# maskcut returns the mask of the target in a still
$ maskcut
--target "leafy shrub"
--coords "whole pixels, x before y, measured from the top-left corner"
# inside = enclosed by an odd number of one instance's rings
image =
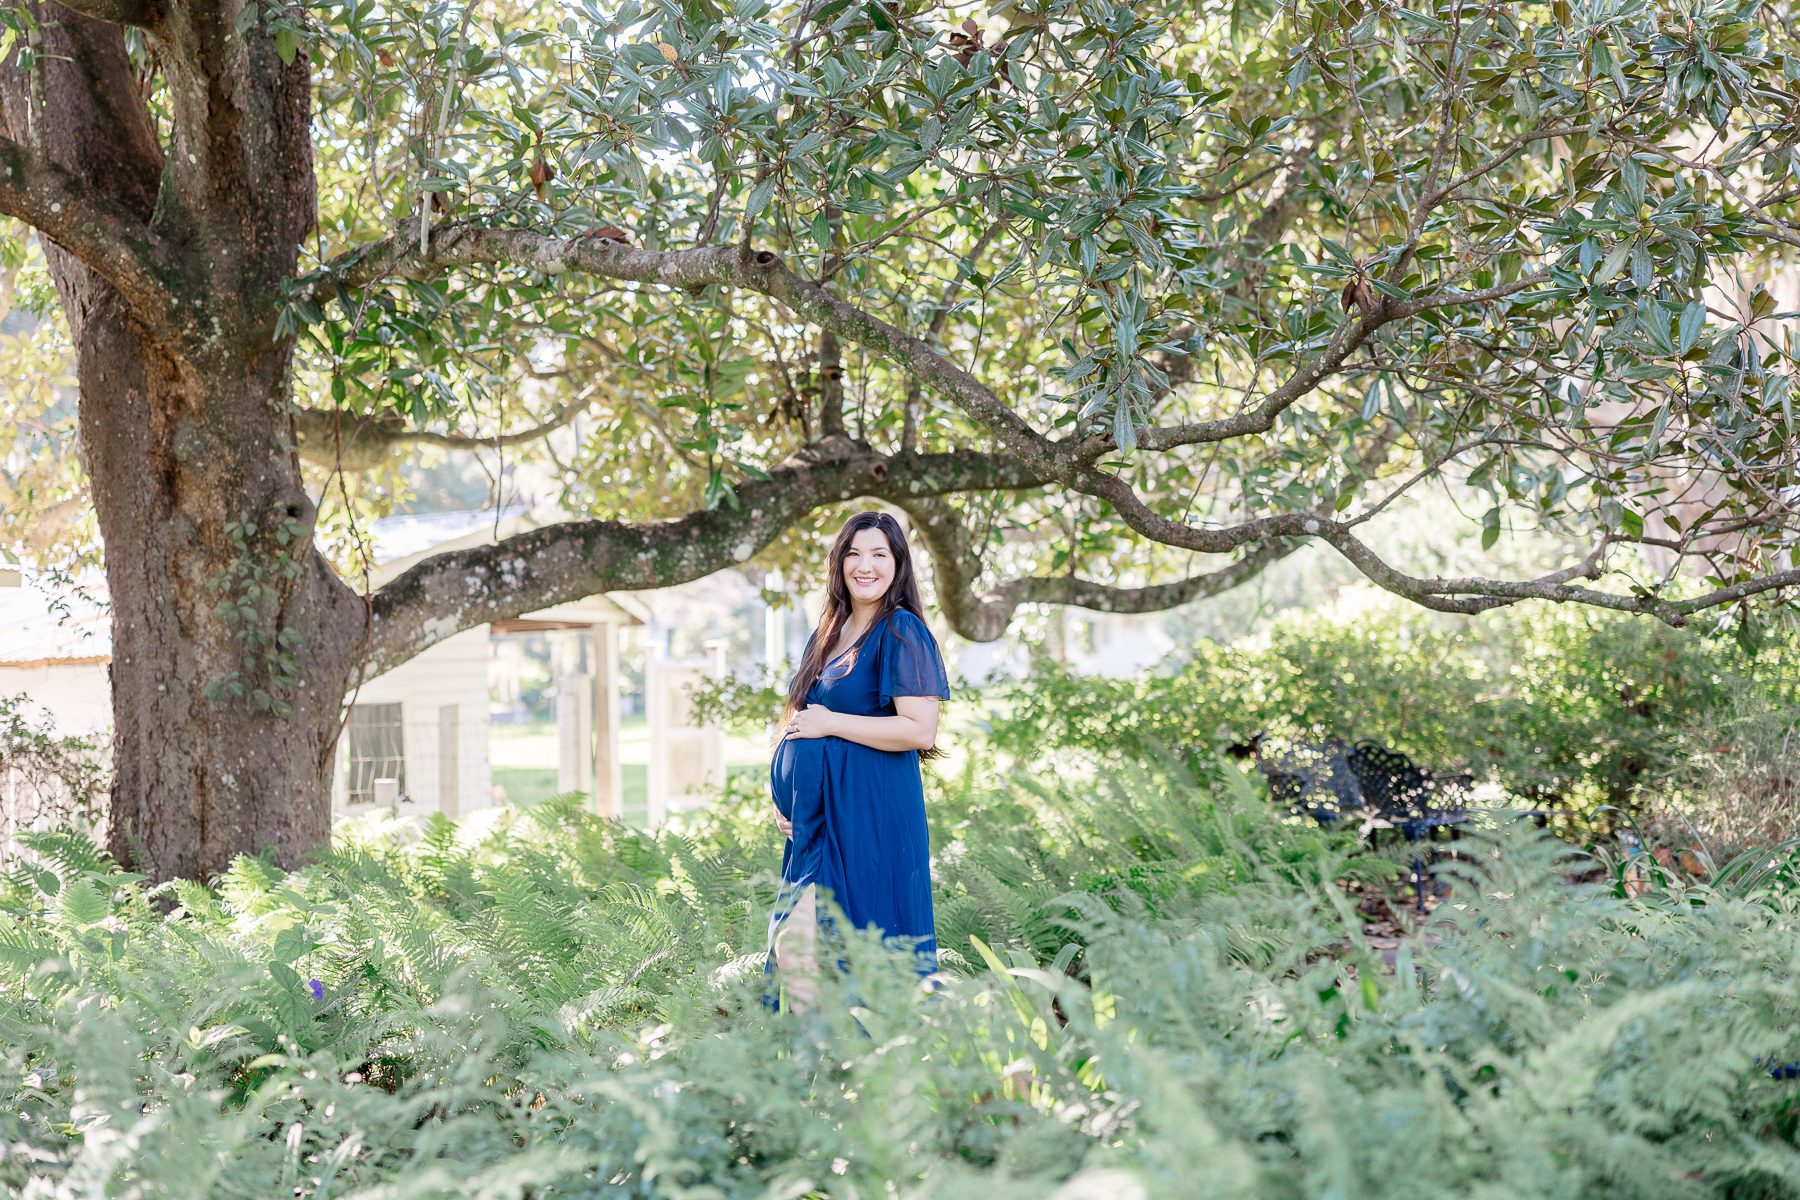
[[[1777,888],[1800,892],[1800,710],[1774,707],[1758,696],[1737,698],[1726,710],[1698,721],[1682,735],[1682,757],[1671,778],[1668,792],[1658,798],[1643,821],[1634,823],[1623,854],[1610,863],[1610,870],[1628,891],[1674,880],[1702,880],[1716,887],[1737,891]]]
[[[214,883],[147,888],[77,834],[34,836],[41,864],[0,876],[0,1045],[12,1090],[0,1110],[0,1186],[34,1197],[112,1194],[207,1196],[944,1196],[1510,1196],[1781,1197],[1797,1195],[1800,1083],[1773,1077],[1758,1061],[1795,1059],[1797,908],[1780,892],[1738,896],[1693,889],[1626,899],[1598,886],[1569,886],[1570,850],[1529,830],[1471,843],[1433,924],[1384,961],[1334,882],[1361,861],[1317,831],[1270,822],[1240,775],[1157,760],[1119,772],[1097,756],[1061,754],[1036,775],[972,765],[967,777],[930,782],[946,986],[921,995],[906,958],[861,935],[847,948],[859,1009],[846,1010],[845,980],[826,979],[819,1011],[800,1019],[761,1008],[759,955],[778,842],[753,788],[652,838],[594,819],[569,798],[479,824],[436,821],[412,843],[375,826],[349,832],[327,861],[289,875],[247,858]]]
[[[1683,735],[1679,764],[1671,777],[1673,797],[1665,810],[1665,820],[1676,818],[1691,826],[1718,859],[1800,838],[1800,707],[1776,707],[1754,696],[1736,699],[1727,709],[1697,722]]]
[[[1377,612],[1350,626],[1324,623],[1315,616],[1286,616],[1259,638],[1229,646],[1204,641],[1174,673],[1111,680],[1074,675],[1051,664],[1031,678],[996,689],[991,734],[996,745],[1027,761],[1061,745],[1077,746],[1124,761],[1158,745],[1186,748],[1204,758],[1260,733],[1288,737],[1376,738],[1437,769],[1467,768],[1527,806],[1587,810],[1604,804],[1630,810],[1649,789],[1668,786],[1683,761],[1683,732],[1726,708],[1738,694],[1760,695],[1771,705],[1800,705],[1800,659],[1786,640],[1749,657],[1735,646],[1636,618],[1539,608],[1450,627],[1400,609]]]
[[[57,735],[47,714],[35,716],[28,711],[25,696],[0,696],[0,813],[0,864],[12,853],[12,838],[20,831],[66,825],[94,828],[104,811],[110,773],[105,764],[105,750],[99,738]]]

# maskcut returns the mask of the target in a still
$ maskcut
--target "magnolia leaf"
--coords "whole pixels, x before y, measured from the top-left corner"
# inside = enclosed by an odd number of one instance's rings
[[[746,202],[744,220],[747,227],[766,208],[774,194],[777,182],[776,176],[771,175],[758,183],[752,188]]]
[[[1632,252],[1633,244],[1627,240],[1622,240],[1607,253],[1592,277],[1592,283],[1601,284],[1609,282],[1620,273]]]

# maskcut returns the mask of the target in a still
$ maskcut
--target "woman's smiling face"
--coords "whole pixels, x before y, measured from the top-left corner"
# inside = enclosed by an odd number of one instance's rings
[[[880,599],[891,585],[895,571],[895,562],[887,537],[880,529],[872,527],[857,531],[843,559],[842,576],[853,602],[869,603]]]

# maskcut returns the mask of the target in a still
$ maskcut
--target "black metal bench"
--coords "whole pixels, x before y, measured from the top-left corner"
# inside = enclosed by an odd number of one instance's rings
[[[1367,738],[1350,745],[1335,737],[1320,743],[1296,743],[1273,754],[1257,753],[1257,767],[1267,780],[1272,798],[1293,813],[1329,827],[1348,817],[1360,817],[1373,844],[1382,830],[1395,829],[1411,844],[1434,839],[1438,830],[1466,824],[1474,818],[1466,803],[1473,776],[1467,773],[1443,776],[1416,764],[1406,755]],[[1430,879],[1427,853],[1414,853],[1411,882],[1416,886],[1416,907],[1423,912],[1425,889]]]
[[[1359,783],[1366,806],[1413,842],[1428,838],[1438,829],[1466,823],[1473,819],[1466,803],[1474,777],[1468,772],[1442,777],[1428,768],[1417,766],[1404,754],[1368,739],[1356,743],[1347,756],[1350,768]]]
[[[1286,806],[1294,815],[1307,817],[1327,826],[1335,825],[1340,818],[1365,808],[1361,788],[1348,763],[1347,748],[1340,740],[1330,739],[1320,744],[1299,743],[1288,747],[1272,758],[1259,752],[1256,763],[1270,785],[1272,798]]]

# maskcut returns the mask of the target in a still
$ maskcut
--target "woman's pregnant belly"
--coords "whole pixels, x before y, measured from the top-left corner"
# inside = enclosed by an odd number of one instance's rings
[[[825,738],[787,738],[779,741],[772,758],[770,772],[770,791],[773,802],[785,818],[793,819],[796,800],[799,796],[817,794],[822,775]]]

